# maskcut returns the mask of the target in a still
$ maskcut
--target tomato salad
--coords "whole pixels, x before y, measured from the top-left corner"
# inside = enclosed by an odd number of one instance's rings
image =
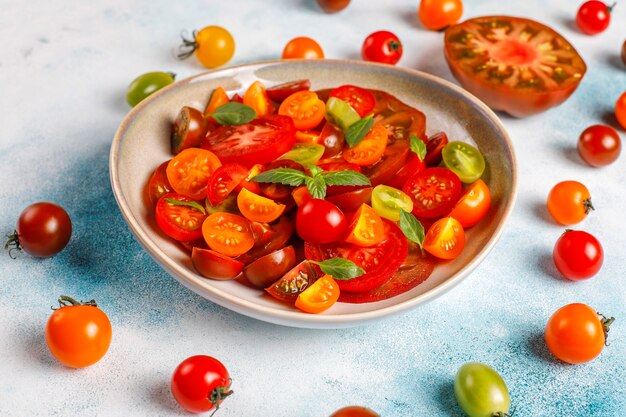
[[[481,152],[469,143],[450,141],[443,131],[429,137],[425,134],[426,115],[385,92],[348,85],[312,92],[309,80],[299,80],[267,88],[257,80],[242,94],[229,95],[221,86],[213,91],[204,111],[184,106],[172,126],[171,144],[173,157],[156,168],[146,186],[146,199],[154,209],[156,222],[162,231],[190,251],[193,264],[199,274],[211,279],[232,280],[266,291],[270,296],[310,313],[320,313],[338,301],[352,303],[374,302],[392,297],[414,288],[431,274],[436,264],[458,257],[465,245],[465,229],[476,225],[489,209],[491,198],[488,186],[480,178],[486,166]]]

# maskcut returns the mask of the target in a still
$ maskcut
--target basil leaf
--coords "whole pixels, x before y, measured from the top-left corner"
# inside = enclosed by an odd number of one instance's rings
[[[369,132],[372,128],[374,124],[373,115],[370,115],[350,125],[346,131],[344,137],[350,148],[356,146]]]
[[[322,175],[327,185],[344,185],[348,186],[352,185],[357,186],[367,186],[371,185],[370,180],[364,175],[358,172],[349,169],[347,170],[338,171],[330,172],[324,172]]]
[[[198,203],[194,201],[182,201],[172,198],[165,198],[165,201],[171,204],[178,206],[184,206],[191,207],[201,212],[206,215],[206,212],[204,208]]]
[[[313,177],[305,177],[305,184],[308,190],[312,197],[317,199],[321,199],[325,198],[326,194],[326,184],[324,179],[322,175],[318,175]]]
[[[413,214],[401,209],[400,212],[399,224],[400,228],[407,239],[416,243],[422,248],[423,242],[425,237],[425,233],[423,225],[419,222]]]
[[[311,177],[315,177],[322,173],[323,171],[320,167],[312,165],[308,167],[308,168],[311,173]]]
[[[229,102],[231,103],[226,103],[218,107],[210,116],[217,122],[223,125],[240,125],[249,122],[257,117],[255,110],[251,106],[236,102]]]
[[[355,278],[364,274],[365,270],[358,266],[353,262],[347,259],[335,257],[327,259],[321,262],[313,261],[309,261],[319,266],[323,273],[330,275],[334,278],[340,280],[347,280]]]
[[[426,158],[427,148],[425,143],[415,135],[412,134],[410,138],[410,149],[419,157],[420,161],[422,161]]]
[[[270,170],[261,173],[252,178],[253,181],[265,183],[279,183],[292,186],[299,186],[305,184],[305,180],[309,177],[303,172],[298,170],[287,168],[278,168]]]

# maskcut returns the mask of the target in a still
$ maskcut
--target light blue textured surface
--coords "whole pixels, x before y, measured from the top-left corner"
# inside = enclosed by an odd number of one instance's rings
[[[128,108],[124,100],[125,88],[136,75],[153,70],[171,70],[183,78],[203,70],[195,61],[178,62],[171,56],[181,31],[216,23],[228,28],[238,42],[233,64],[277,58],[288,39],[305,34],[318,40],[329,58],[358,58],[362,40],[372,31],[388,28],[404,42],[405,54],[400,64],[452,79],[442,55],[442,33],[424,31],[416,21],[417,0],[355,1],[338,15],[323,15],[311,0],[235,1],[37,1],[0,1],[0,112],[0,232],[11,233],[21,209],[34,201],[49,200],[64,206],[72,217],[75,235],[66,250],[51,259],[0,256],[0,415],[4,417],[85,415],[100,416],[185,416],[169,394],[169,379],[175,366],[187,356],[203,353],[218,357],[232,373],[235,393],[217,415],[255,417],[322,417],[347,404],[367,405],[385,416],[462,416],[453,396],[452,384],[457,368],[466,361],[488,362],[504,376],[519,416],[615,417],[626,416],[626,287],[624,283],[626,155],[609,167],[594,170],[582,164],[575,150],[576,138],[586,126],[601,122],[616,123],[611,114],[613,103],[626,86],[626,70],[618,56],[626,26],[626,4],[617,4],[610,29],[594,38],[578,33],[571,22],[579,3],[567,0],[502,2],[497,0],[465,1],[465,17],[493,14],[522,15],[550,24],[569,39],[586,59],[589,69],[577,93],[561,107],[526,120],[501,117],[516,146],[520,176],[518,204],[501,239],[486,261],[463,283],[439,299],[400,316],[360,328],[326,331],[285,328],[243,317],[204,300],[172,280],[136,243],[119,213],[109,185],[108,155],[111,138]],[[578,179],[590,188],[597,210],[577,227],[592,233],[604,244],[606,260],[600,274],[587,282],[571,283],[559,278],[550,258],[553,245],[563,229],[548,218],[544,208],[546,195],[556,181]],[[81,371],[60,366],[47,352],[43,330],[52,305],[60,294],[96,299],[112,320],[114,334],[111,349],[101,362]],[[610,346],[592,363],[569,367],[552,359],[541,336],[548,317],[561,306],[578,300],[617,318],[610,335]]]

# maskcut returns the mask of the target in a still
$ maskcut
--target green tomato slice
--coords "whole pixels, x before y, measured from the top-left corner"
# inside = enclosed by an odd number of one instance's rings
[[[358,113],[346,102],[335,97],[330,97],[326,104],[326,112],[325,117],[328,122],[338,127],[345,132],[349,126],[361,119]]]
[[[449,143],[442,149],[442,156],[445,166],[457,174],[461,182],[469,184],[474,182],[481,177],[485,169],[485,161],[483,156],[479,150],[473,146],[464,142],[454,141]]]
[[[378,185],[373,189],[371,199],[372,207],[380,216],[392,221],[399,221],[400,215],[400,211],[403,210],[410,213],[413,209],[413,202],[409,196],[403,192],[395,188],[384,185]]]
[[[299,144],[295,144],[293,148],[281,156],[279,159],[286,159],[291,160],[297,162],[306,167],[307,166],[313,165],[320,160],[324,153],[325,149],[324,145],[316,144],[307,144],[301,143]]]

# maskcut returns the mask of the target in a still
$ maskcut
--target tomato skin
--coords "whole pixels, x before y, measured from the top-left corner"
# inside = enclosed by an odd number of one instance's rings
[[[317,280],[302,292],[298,296],[294,305],[299,309],[310,314],[317,314],[326,310],[336,303],[339,297],[340,292],[338,284],[330,275],[326,274]]]
[[[483,180],[479,179],[471,185],[462,195],[449,215],[459,221],[465,230],[475,225],[485,216],[489,209],[491,204],[491,195],[488,187]]]
[[[222,203],[231,192],[247,177],[249,170],[240,164],[232,163],[225,164],[216,169],[209,179],[207,190],[207,197],[212,206],[216,206]]]
[[[376,100],[373,94],[369,90],[356,86],[347,84],[335,88],[330,92],[329,97],[335,97],[349,104],[362,118],[372,112],[376,104]]]
[[[282,59],[324,59],[324,53],[320,45],[313,39],[306,37],[296,37],[288,42],[284,48],[282,54]]]
[[[603,249],[599,241],[592,235],[583,231],[568,230],[562,234],[556,243],[553,252],[553,258],[555,265],[559,271],[565,278],[575,281],[587,279],[592,277],[598,273],[602,266],[604,257]]]
[[[422,24],[429,30],[441,30],[459,21],[463,13],[463,5],[461,0],[421,0],[418,11],[418,16]]]
[[[293,221],[286,216],[281,216],[277,222],[271,224],[252,222],[251,227],[254,237],[254,246],[247,252],[237,257],[237,259],[245,264],[249,264],[262,257],[270,253],[285,247],[294,233],[295,227]]]
[[[601,353],[606,343],[605,334],[607,330],[598,316],[597,312],[589,306],[581,303],[574,303],[565,306],[556,311],[550,318],[547,323],[544,334],[547,346],[555,357],[570,364],[578,364],[591,361]]]
[[[106,314],[96,305],[67,305],[54,310],[47,323],[45,333],[47,345],[52,355],[64,365],[73,368],[82,368],[95,364],[105,355],[110,345],[112,334],[111,324]]]
[[[365,167],[363,167],[363,172],[370,180],[372,186],[376,186],[382,184],[386,184],[393,179],[397,172],[401,170],[405,165],[410,155],[410,149],[407,141],[402,140],[398,140],[387,146],[383,155],[380,160],[373,165]]]
[[[427,168],[419,172],[409,179],[402,190],[405,194],[409,195],[413,201],[414,205],[412,213],[416,216],[430,219],[439,217],[448,214],[452,209],[459,199],[463,190],[461,182],[456,174],[446,168],[435,167],[433,168]]]
[[[578,10],[576,17],[576,23],[579,29],[584,33],[590,35],[594,35],[602,32],[607,29],[610,23],[611,13],[612,7],[607,6],[604,2],[596,0],[589,0],[582,4]]]
[[[391,180],[387,181],[386,185],[398,189],[402,189],[408,180],[414,175],[418,172],[425,168],[425,162],[418,155],[414,154],[410,154],[409,158],[405,165],[395,174]]]
[[[452,217],[445,217],[436,221],[427,231],[423,244],[423,248],[428,252],[434,256],[441,259],[450,260],[458,257],[464,248],[465,244],[465,235],[463,227],[457,220]]]
[[[202,224],[202,235],[210,248],[222,254],[229,256],[236,256],[244,254],[254,246],[254,238],[249,221],[241,216],[229,213],[217,213],[209,215]]]
[[[555,221],[563,225],[572,225],[581,222],[594,207],[591,202],[590,192],[584,184],[576,181],[562,181],[554,186],[550,191],[547,198],[547,209]]]
[[[455,378],[454,387],[455,396],[458,403],[466,414],[470,417],[481,417],[502,416],[507,415],[510,407],[510,398],[508,390],[505,383],[499,374],[489,366],[478,362],[469,362],[460,367]]]
[[[296,265],[296,256],[293,246],[288,246],[268,254],[257,259],[245,267],[243,272],[246,279],[255,287],[262,289],[269,286],[277,281]]]
[[[429,137],[426,143],[427,147],[427,153],[424,161],[426,166],[435,166],[439,165],[442,161],[442,152],[445,147],[449,142],[448,138],[445,132],[438,132]]]
[[[604,125],[594,125],[585,129],[581,134],[578,141],[577,148],[579,154],[584,161],[588,164],[595,167],[600,167],[608,165],[616,161],[621,152],[621,140],[618,133],[612,127]]]
[[[22,249],[31,256],[43,258],[52,256],[63,250],[70,240],[72,232],[72,225],[70,217],[62,207],[50,202],[40,202],[29,205],[21,212],[16,225],[16,235],[9,236],[9,240],[5,247],[11,253],[11,249]]]
[[[200,63],[207,68],[215,68],[223,65],[230,61],[235,51],[235,43],[233,38],[229,31],[222,27],[218,26],[208,26],[195,33],[193,41],[183,40],[183,46],[191,49]],[[178,57],[183,59],[189,56],[189,53],[181,53]]]
[[[263,117],[273,112],[274,108],[266,92],[265,86],[259,81],[254,81],[248,88],[244,94],[243,99],[243,104],[250,106],[254,110],[258,117]]]
[[[335,242],[340,241],[345,235],[348,226],[346,218],[343,212],[335,205],[325,200],[312,198],[299,207],[296,216],[296,230],[299,236],[306,242],[317,244]]]
[[[317,0],[318,4],[323,11],[327,13],[335,13],[340,11],[346,8],[349,4],[351,0]]]
[[[196,355],[186,359],[178,365],[173,374],[171,381],[171,391],[175,399],[181,407],[190,412],[195,413],[202,413],[218,407],[226,397],[233,393],[230,389],[231,383],[231,379],[228,371],[224,365],[219,361],[212,357],[204,355]]]
[[[359,406],[349,406],[340,409],[334,412],[330,417],[380,417],[380,415],[368,408],[363,407]]]
[[[189,148],[183,150],[174,157],[168,164],[166,171],[167,178],[170,184],[176,193],[184,195],[195,200],[201,200],[207,197],[208,181],[215,170],[223,165],[215,154],[206,150],[195,148]]]
[[[245,265],[239,261],[238,261],[220,253],[209,249],[205,249],[194,246],[192,249],[192,262],[196,270],[204,277],[217,280],[228,280],[236,278],[242,271]]]
[[[616,118],[623,129],[626,129],[626,91],[622,93],[616,102],[614,110]]]
[[[271,87],[266,89],[266,93],[271,100],[275,102],[280,103],[292,94],[301,91],[309,90],[311,85],[310,80],[306,79],[302,80],[299,80],[282,83]]]
[[[188,242],[200,239],[202,236],[202,227],[203,221],[207,218],[205,214],[193,207],[176,205],[166,201],[169,199],[177,200],[183,202],[190,202],[195,201],[188,197],[174,193],[169,193],[164,195],[158,200],[155,211],[155,220],[160,229],[167,235],[173,239],[183,242]]]
[[[126,98],[128,104],[133,107],[150,95],[162,88],[174,82],[174,76],[172,73],[164,72],[149,72],[139,76],[132,81],[128,87]]]
[[[198,147],[205,136],[207,132],[208,126],[207,121],[202,113],[198,110],[192,107],[184,106],[180,111],[172,126],[171,145],[171,150],[173,154],[177,154],[182,150],[193,147]]]
[[[290,270],[280,279],[270,286],[265,289],[268,294],[281,301],[291,304],[295,304],[299,294],[303,292],[320,277],[315,266],[309,260],[304,260]]]
[[[525,117],[545,111],[564,102],[577,88],[586,71],[586,66],[581,57],[570,43],[549,27],[529,19],[503,16],[485,16],[470,19],[450,27],[445,31],[445,57],[452,73],[464,88],[479,98],[494,110],[502,110],[516,117]],[[545,73],[549,81],[533,77],[521,84],[521,74],[516,73],[520,63],[527,63],[541,71],[541,65],[554,66],[553,51],[543,51],[520,37],[508,38],[490,47],[491,54],[486,54],[483,63],[492,61],[496,64],[502,64],[512,75],[502,81],[495,81],[487,70],[476,71],[476,67],[480,62],[476,60],[479,55],[482,59],[483,55],[476,52],[472,48],[479,48],[478,44],[471,43],[464,33],[471,33],[476,37],[480,31],[492,27],[491,37],[494,29],[501,28],[521,33],[525,26],[550,38],[555,38],[554,43],[560,45],[556,51],[561,56],[571,60],[571,65],[560,67],[562,71],[550,73],[554,78]]]
[[[224,104],[228,103],[230,101],[226,92],[223,87],[219,86],[213,91],[205,109],[203,113],[206,118],[209,118],[212,113],[218,108]]]
[[[159,198],[165,194],[172,192],[173,190],[167,178],[166,170],[169,160],[162,163],[153,173],[150,177],[146,187],[146,196],[151,205],[155,206]]]
[[[325,197],[327,201],[335,205],[344,212],[356,212],[362,204],[370,204],[372,193],[372,187],[365,187],[360,189],[332,195]]]
[[[361,53],[363,60],[394,65],[399,61],[402,55],[402,44],[397,36],[391,32],[387,31],[378,31],[368,35],[368,36],[363,43]]]

